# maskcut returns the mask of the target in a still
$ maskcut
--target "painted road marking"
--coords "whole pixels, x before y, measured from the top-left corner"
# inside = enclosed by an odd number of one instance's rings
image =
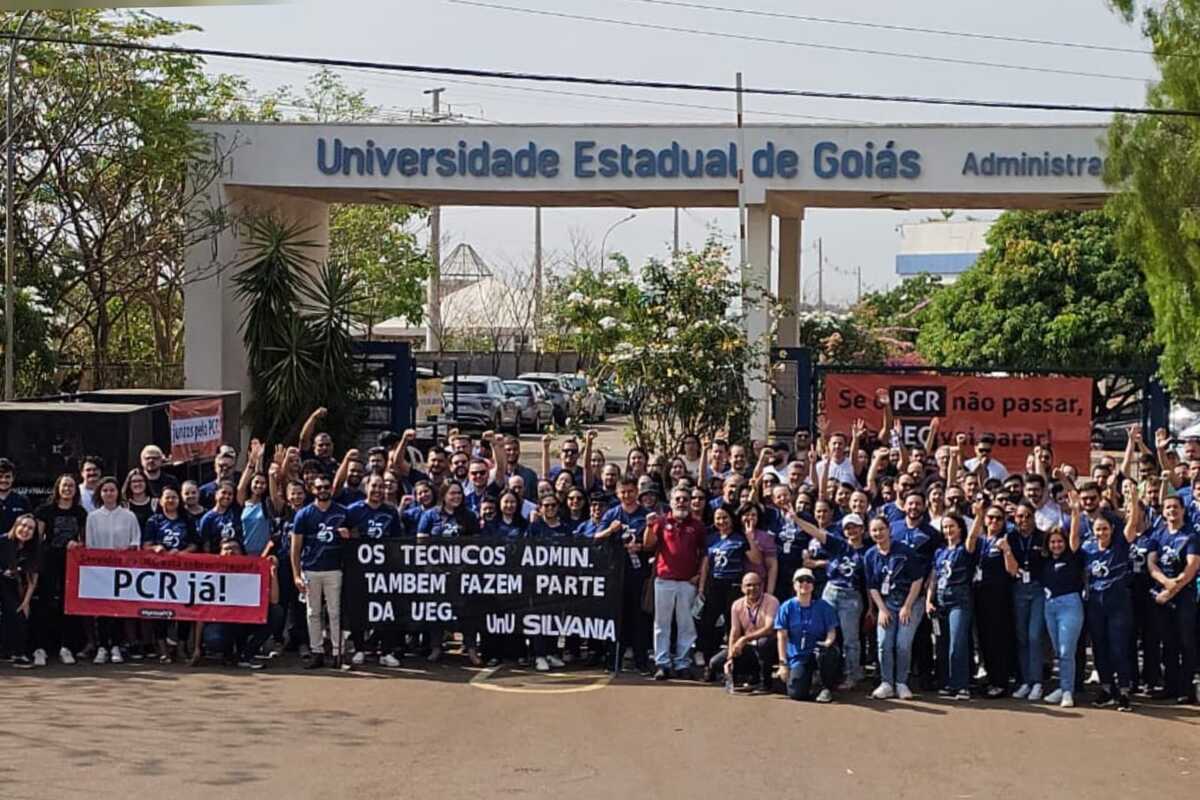
[[[602,674],[592,683],[580,686],[562,687],[549,686],[544,688],[520,687],[514,687],[504,686],[489,682],[490,678],[503,668],[498,666],[481,671],[469,681],[469,685],[485,690],[510,693],[529,694],[563,694],[595,691],[606,687],[613,677],[607,673]],[[541,677],[562,678],[577,677],[577,673],[550,672],[552,673],[532,673]]]

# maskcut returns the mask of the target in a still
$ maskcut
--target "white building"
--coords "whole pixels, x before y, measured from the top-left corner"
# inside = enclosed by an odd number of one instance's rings
[[[944,281],[951,281],[971,266],[986,246],[985,235],[992,225],[992,220],[930,220],[900,225],[901,245],[895,260],[896,274],[902,277],[909,277],[925,273],[942,276]]]

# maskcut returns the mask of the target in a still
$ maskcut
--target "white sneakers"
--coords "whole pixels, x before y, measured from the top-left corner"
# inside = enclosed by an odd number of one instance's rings
[[[33,658],[33,663],[35,667],[44,667],[47,663],[47,655],[44,649],[39,648],[34,651]]]
[[[351,658],[351,663],[355,666],[362,666],[365,662],[365,653],[361,650],[356,650]]]
[[[125,662],[120,648],[116,646],[111,648],[110,655],[110,663],[119,664]]]
[[[1030,684],[1021,684],[1013,694],[1012,696],[1016,699],[1025,699],[1029,697],[1031,689]]]
[[[548,655],[545,659],[549,666],[556,669],[564,668],[565,662],[557,656],[553,655]]]
[[[1036,702],[1042,699],[1043,693],[1042,685],[1039,683],[1035,683],[1032,687],[1027,698],[1032,702]]]
[[[903,683],[898,683],[896,687],[896,694],[899,699],[904,700],[913,700],[913,693],[907,685]]]
[[[1071,708],[1075,706],[1072,692],[1063,692],[1060,707],[1065,708]]]
[[[99,647],[96,652],[93,663],[99,665],[108,663],[109,659],[109,654],[107,649],[103,647]]]
[[[1064,693],[1061,689],[1055,689],[1044,697],[1044,702],[1052,705],[1061,703]]]
[[[380,657],[379,662],[381,666],[390,667],[398,667],[401,665],[401,661],[392,654],[388,653]]]
[[[550,670],[550,666],[546,657],[539,656],[535,660],[535,669],[540,672],[547,672]]]
[[[66,647],[61,647],[59,653],[60,662],[67,665],[75,665],[76,660],[70,649]]]
[[[891,684],[887,682],[883,682],[872,692],[871,697],[875,699],[889,699],[895,696],[895,693]]]

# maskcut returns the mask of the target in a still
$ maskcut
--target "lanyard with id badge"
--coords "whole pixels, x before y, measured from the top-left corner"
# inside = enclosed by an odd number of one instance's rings
[[[1029,567],[1030,556],[1034,548],[1033,535],[1027,538],[1017,534],[1015,541],[1020,544],[1021,553],[1018,557],[1019,568],[1018,572],[1019,578],[1022,584],[1031,584],[1031,573]]]

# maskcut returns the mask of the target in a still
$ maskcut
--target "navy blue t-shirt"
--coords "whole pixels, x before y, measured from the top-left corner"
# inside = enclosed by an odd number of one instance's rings
[[[936,551],[932,568],[933,576],[936,581],[936,594],[937,604],[944,607],[957,606],[970,600],[970,587],[979,558],[980,546],[977,541],[975,552],[969,552],[963,542],[953,547],[946,545]]]
[[[194,525],[190,517],[185,512],[179,512],[175,519],[170,519],[163,512],[159,512],[150,517],[143,529],[142,545],[162,545],[166,550],[177,551],[194,544],[200,544]]]
[[[574,486],[583,488],[583,470],[582,466],[577,464],[570,472],[572,476]],[[551,466],[547,478],[551,483],[555,482],[559,474],[567,470],[560,464]]]
[[[830,604],[820,598],[813,598],[809,606],[802,606],[798,599],[794,597],[782,603],[777,613],[774,626],[775,630],[786,630],[788,634],[786,653],[789,667],[794,667],[802,665],[814,651],[817,645],[826,639],[830,632],[839,626],[838,614]]]
[[[747,554],[750,548],[747,539],[741,534],[734,532],[722,538],[719,533],[713,532],[706,541],[706,553],[710,566],[709,574],[714,579],[733,582],[740,581],[746,570]]]
[[[1084,576],[1083,571],[1084,559],[1081,552],[1072,552],[1067,548],[1059,558],[1048,557],[1038,561],[1041,566],[1040,583],[1045,589],[1048,599],[1071,593],[1081,593],[1084,585]]]
[[[331,503],[328,509],[323,511],[314,503],[303,507],[295,516],[292,527],[293,533],[302,537],[301,564],[303,570],[316,572],[341,570],[342,539],[336,530],[346,525],[346,509],[339,504]]]
[[[513,539],[523,537],[528,524],[523,517],[516,516],[511,523],[505,521],[502,515],[497,514],[496,518],[486,523],[483,529],[483,534],[487,536],[493,536]]]
[[[1141,533],[1129,548],[1130,568],[1135,581],[1149,582],[1150,580],[1147,563],[1149,552],[1157,552],[1157,545],[1156,530],[1150,529]]]
[[[1082,543],[1080,551],[1083,555],[1089,591],[1100,592],[1116,587],[1125,587],[1130,582],[1132,571],[1130,557],[1130,546],[1123,536],[1113,534],[1107,549],[1100,549],[1098,541],[1094,536]]]
[[[232,505],[223,512],[213,509],[205,513],[201,519],[198,528],[198,536],[203,550],[214,553],[218,551],[222,542],[229,539],[235,539],[240,543],[242,539],[242,529],[241,510],[237,505]]]
[[[357,488],[351,488],[347,486],[343,488],[334,496],[333,501],[348,508],[353,504],[360,501],[364,501],[366,497],[365,492],[361,486]]]
[[[11,490],[8,495],[0,500],[0,535],[9,532],[17,518],[23,514],[31,512],[28,499],[24,495],[20,495]]]
[[[875,546],[870,547],[864,557],[864,566],[867,588],[879,591],[883,597],[886,607],[892,611],[898,611],[905,602],[912,584],[922,579],[925,574],[924,560],[910,547],[902,543],[893,541],[886,556]]]
[[[1007,571],[1003,552],[999,546],[1003,536],[995,539],[980,537],[977,543],[978,561],[976,574],[977,582],[991,586],[1007,584],[1011,581],[1011,577]]]
[[[415,536],[418,531],[420,520],[424,513],[435,506],[423,507],[415,502],[400,512],[403,525],[405,529],[405,535],[410,536]]]
[[[869,548],[865,545],[855,549],[845,538],[829,535],[822,549],[827,560],[826,573],[828,582],[840,588],[863,591],[865,587],[865,554]]]
[[[472,517],[466,512],[460,515],[447,513],[441,506],[435,506],[421,513],[416,530],[418,534],[426,534],[432,536],[453,537],[469,535],[473,533],[468,522]]]
[[[601,522],[590,518],[576,525],[573,534],[574,536],[589,539],[594,538],[596,534],[602,531],[607,527]]]
[[[1178,578],[1186,568],[1187,556],[1192,555],[1200,555],[1200,541],[1187,525],[1178,532],[1171,532],[1164,520],[1156,530],[1155,537],[1159,569],[1168,578]]]
[[[639,543],[643,541],[646,524],[647,511],[640,505],[632,512],[626,512],[620,504],[605,512],[601,520],[603,525],[607,526],[615,520],[619,521],[630,530],[619,531],[612,536],[614,540],[623,544],[623,537],[627,532],[631,532]],[[643,575],[647,566],[645,554],[636,554],[637,567],[634,563],[633,556],[626,559],[628,574],[634,579]]]
[[[378,508],[372,508],[364,499],[354,503],[347,508],[345,526],[359,537],[375,540],[393,538],[397,538],[404,535],[404,526],[395,507],[385,503],[380,504]]]
[[[1044,542],[1044,535],[1040,530],[1036,530],[1028,537],[1022,536],[1018,530],[1014,528],[1006,536],[1019,569],[1027,572],[1031,582],[1038,582],[1043,574],[1042,566]],[[1018,578],[1018,582],[1024,582],[1022,578]]]
[[[937,549],[944,544],[944,538],[941,533],[926,522],[921,522],[915,527],[909,527],[906,517],[891,525],[891,537],[893,541],[908,545],[922,560],[922,572],[926,572],[931,566]]]
[[[551,524],[542,519],[538,519],[530,523],[525,534],[531,538],[550,538],[571,536],[575,528],[574,524],[561,518],[556,522]]]

